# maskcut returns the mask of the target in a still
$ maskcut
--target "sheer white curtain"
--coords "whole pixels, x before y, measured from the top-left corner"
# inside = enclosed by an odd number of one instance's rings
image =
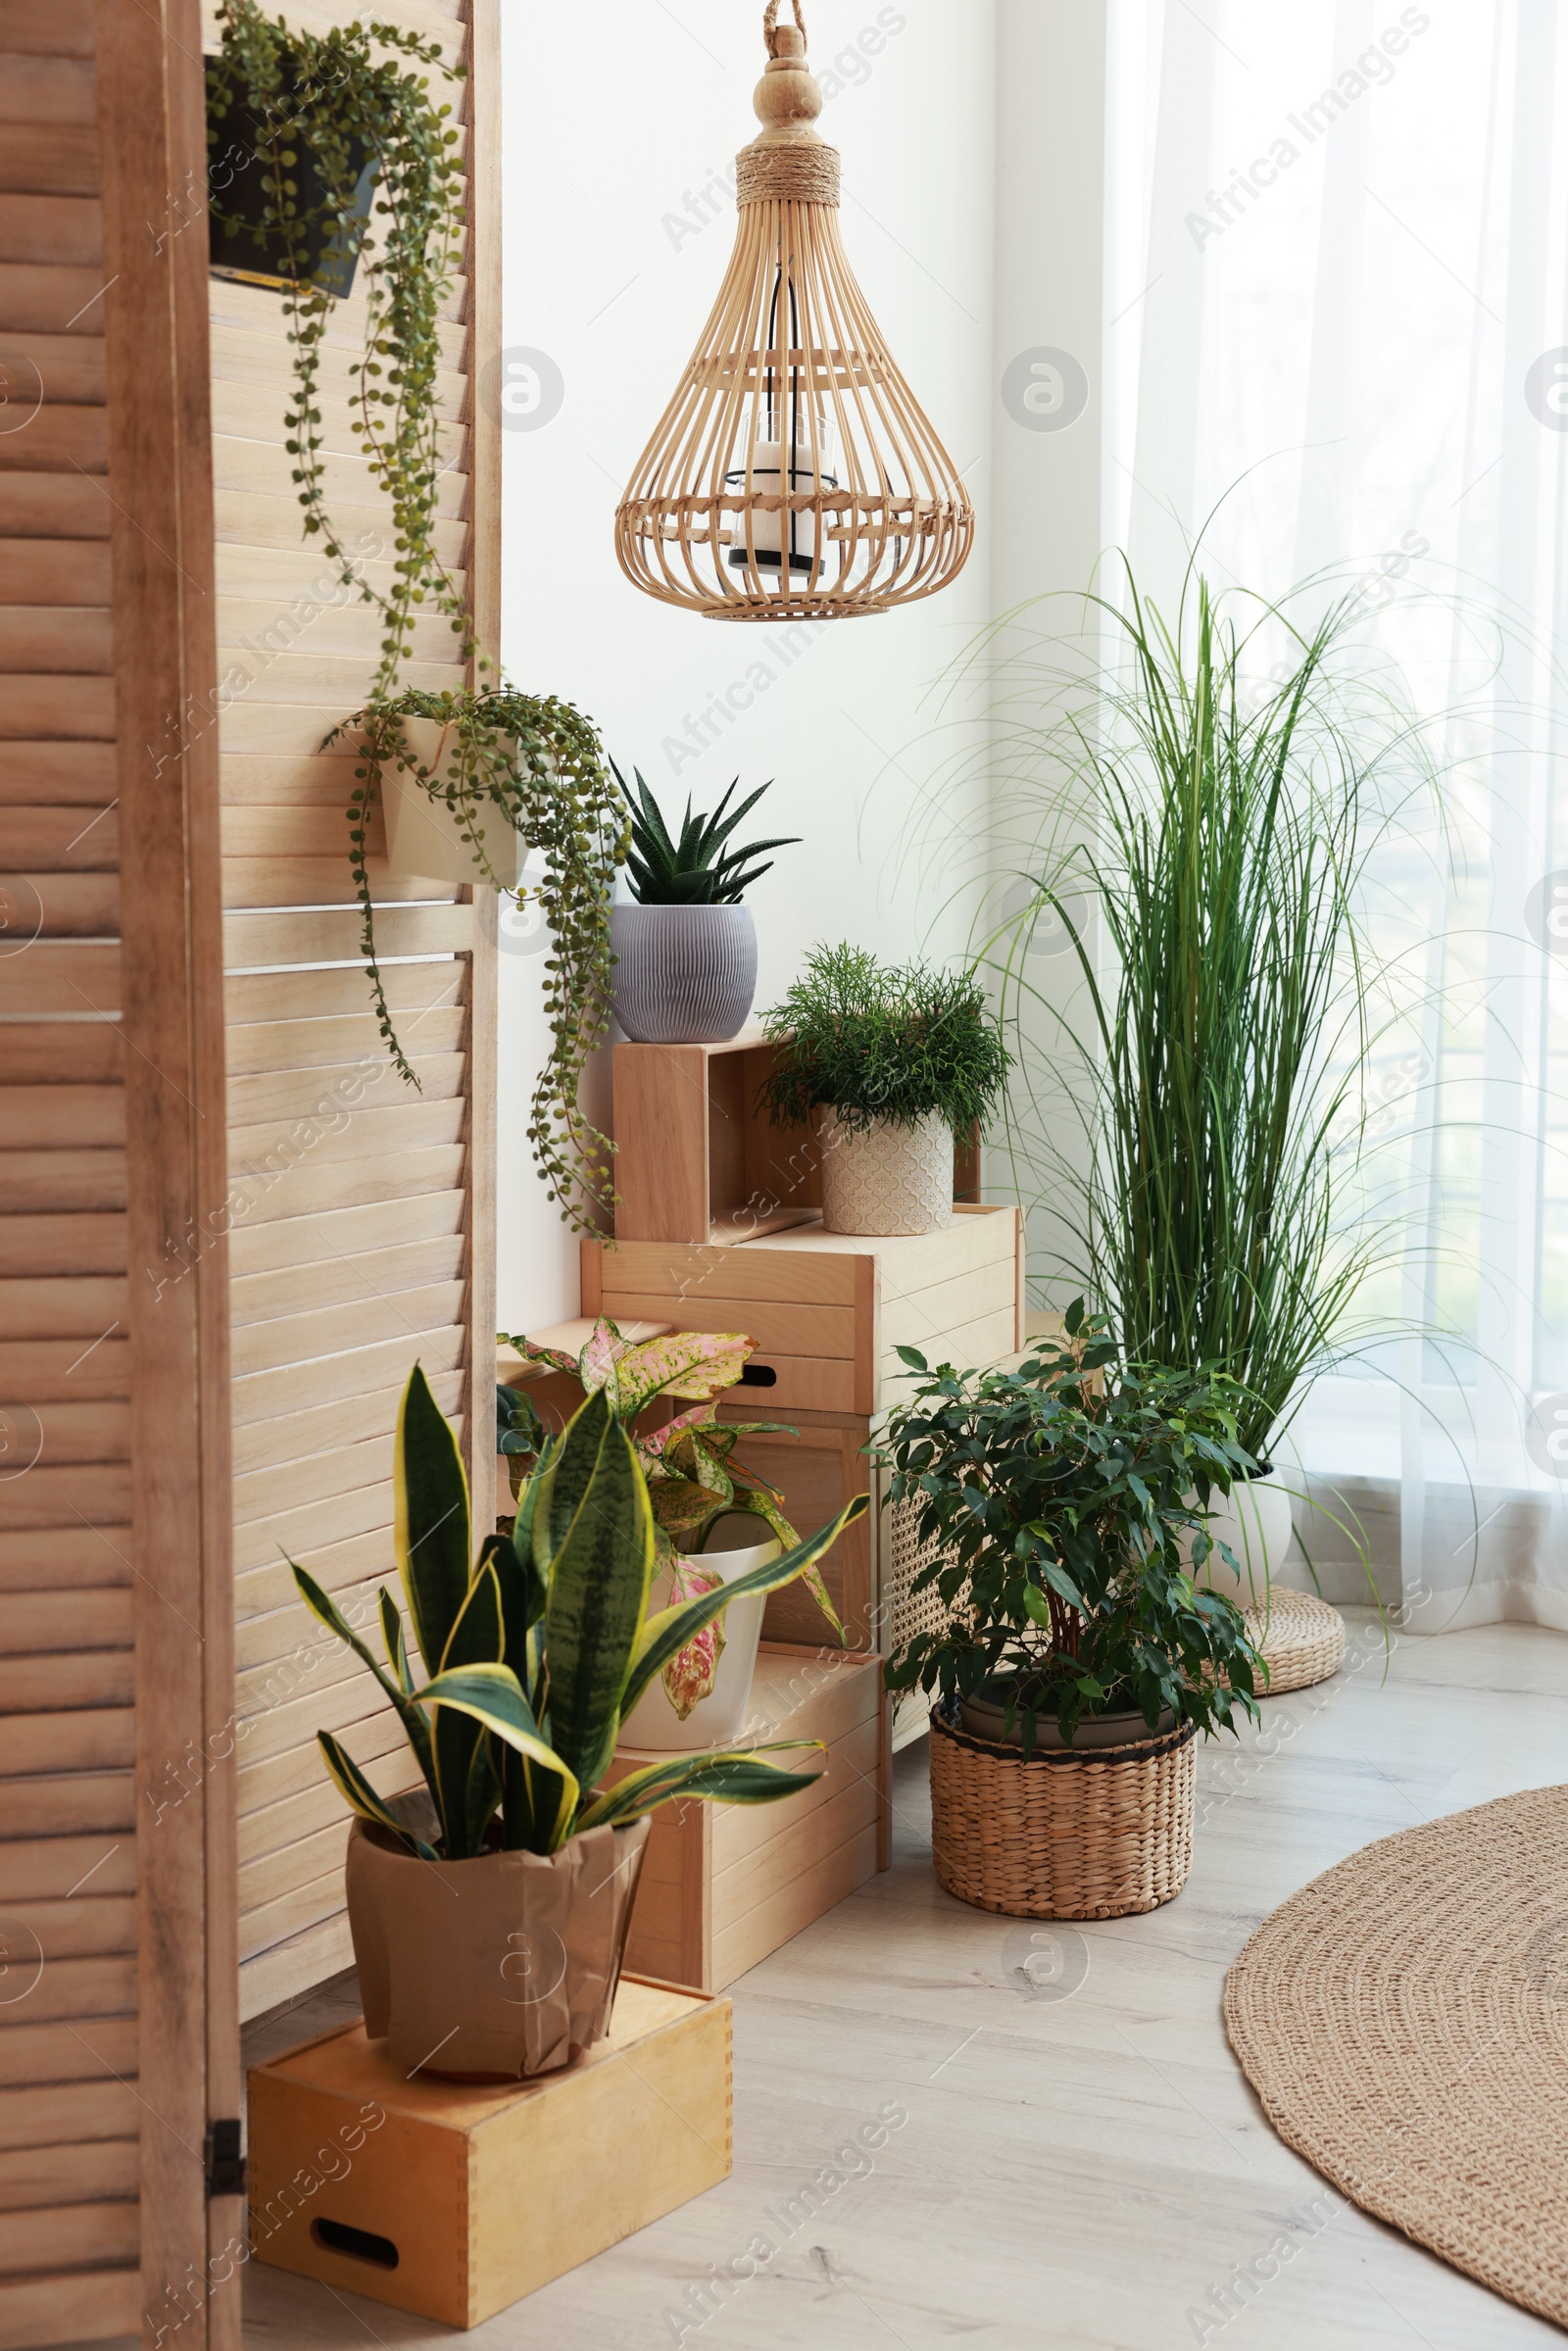
[[[1568,473],[1568,33],[1553,0],[1474,0],[1430,7],[1354,0],[1111,0],[1106,156],[1105,540],[1128,549],[1142,584],[1169,597],[1200,528],[1208,576],[1275,596],[1331,564],[1359,575],[1381,646],[1398,659],[1447,759],[1451,867],[1417,838],[1381,855],[1370,917],[1407,985],[1368,1072],[1383,1206],[1396,1209],[1402,1243],[1368,1306],[1405,1327],[1353,1374],[1321,1382],[1296,1426],[1300,1461],[1316,1491],[1338,1490],[1360,1511],[1386,1597],[1405,1596],[1428,1626],[1521,1616],[1568,1628],[1568,794],[1561,788]],[[1345,1544],[1322,1519],[1309,1530],[1331,1591],[1352,1597]]]

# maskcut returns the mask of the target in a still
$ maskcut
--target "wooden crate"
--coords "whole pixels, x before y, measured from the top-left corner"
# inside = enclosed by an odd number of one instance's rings
[[[777,1049],[766,1042],[759,1023],[749,1023],[732,1041],[711,1045],[616,1045],[612,1051],[618,1205],[615,1228],[617,1239],[723,1244],[757,1239],[819,1219],[821,1208],[820,1147],[812,1125],[777,1127],[757,1106],[758,1092],[775,1066]],[[966,1134],[955,1149],[955,1199],[979,1198],[978,1138]]]
[[[917,1594],[910,1588],[929,1551],[915,1540],[911,1513],[885,1503],[888,1477],[869,1458],[886,1417],[796,1415],[792,1433],[748,1439],[739,1450],[746,1462],[782,1492],[786,1514],[803,1532],[828,1522],[858,1492],[868,1494],[871,1506],[866,1518],[846,1534],[822,1568],[829,1592],[858,1650],[890,1657],[916,1632],[933,1628],[945,1618],[939,1595],[929,1589]],[[764,1641],[783,1645],[819,1641],[821,1620],[814,1603],[799,1584],[770,1596],[764,1618]],[[885,1695],[890,1752],[896,1752],[925,1729],[929,1702],[918,1692],[894,1700]],[[720,1418],[745,1419],[746,1407],[724,1404]]]
[[[468,2328],[724,2180],[731,2170],[731,2010],[728,2001],[623,1978],[609,2036],[563,2071],[524,2085],[473,2086],[404,2075],[357,2023],[250,2072],[250,2243],[255,2259],[440,2323]]]
[[[627,1963],[643,1974],[717,1991],[772,1952],[888,1865],[891,1816],[880,1658],[805,1646],[760,1648],[753,1690],[753,1726],[756,1739],[818,1738],[828,1746],[824,1776],[799,1796],[760,1808],[688,1802],[666,1805],[655,1815],[630,1933]],[[629,1748],[616,1753],[611,1780],[655,1758]]]
[[[880,1238],[830,1234],[817,1221],[738,1245],[583,1240],[582,1306],[585,1317],[605,1313],[619,1323],[651,1321],[690,1330],[744,1330],[758,1347],[738,1393],[773,1411],[873,1415],[899,1396],[901,1344],[965,1363],[992,1362],[1023,1344],[1023,1254],[1020,1211],[1010,1205],[956,1205],[950,1227],[924,1236]]]
[[[803,1534],[831,1518],[855,1493],[871,1491],[865,1448],[879,1416],[906,1391],[901,1344],[964,1366],[996,1362],[1022,1345],[1022,1225],[1015,1207],[956,1206],[953,1225],[933,1235],[881,1239],[826,1234],[819,1222],[751,1242],[730,1245],[584,1241],[582,1274],[584,1314],[609,1313],[617,1323],[745,1332],[758,1346],[741,1381],[719,1403],[722,1419],[784,1421],[798,1434],[748,1440],[743,1458],[785,1493],[787,1514]],[[872,1520],[849,1531],[822,1567],[829,1592],[857,1648],[886,1651],[880,1538]],[[771,1598],[763,1631],[769,1641],[815,1642],[821,1623],[808,1595],[796,1587]]]

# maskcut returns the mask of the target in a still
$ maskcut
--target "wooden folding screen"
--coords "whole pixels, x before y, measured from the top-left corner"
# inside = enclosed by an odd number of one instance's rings
[[[223,1069],[215,748],[179,721],[214,677],[204,258],[196,242],[159,245],[146,226],[205,161],[196,10],[107,0],[0,0],[0,2345],[153,2337],[182,2316],[187,2343],[237,2343],[237,2285],[218,2283],[208,2256],[243,2226],[238,2199],[206,2195],[208,2123],[238,2114],[231,1776],[220,1763],[233,1711],[228,1543],[226,1267],[220,1235],[170,1262],[222,1194]]]
[[[317,1724],[336,1724],[363,1757],[380,1744],[364,1685],[317,1643],[282,1578],[281,1544],[355,1602],[390,1567],[389,1436],[398,1386],[417,1354],[490,1469],[494,932],[488,904],[374,878],[392,999],[426,1082],[406,1096],[374,1049],[346,886],[345,763],[318,756],[320,735],[364,699],[374,618],[314,592],[281,433],[288,355],[276,296],[218,284],[209,289],[202,196],[206,160],[200,0],[0,0],[0,2348],[136,2337],[235,2350],[242,2207],[210,2179],[208,2126],[241,2114],[236,1985],[254,2010],[342,1965],[341,1817],[310,1743]],[[474,415],[475,355],[495,342],[495,173],[480,175],[467,270],[448,317],[446,554],[472,580],[481,634],[493,648],[498,588],[497,422]],[[479,67],[463,110],[474,155],[494,155],[495,10],[383,4]],[[361,314],[342,307],[326,410],[329,495],[387,554],[384,516],[347,436],[342,357]],[[420,645],[419,683],[458,676],[440,642]],[[320,30],[342,11],[300,0],[292,20]]]
[[[350,1962],[341,1882],[347,1818],[314,1744],[318,1727],[333,1729],[386,1789],[406,1784],[406,1748],[365,1671],[317,1629],[298,1601],[283,1552],[301,1560],[353,1615],[392,1573],[391,1441],[399,1393],[414,1360],[423,1361],[442,1406],[471,1430],[477,1492],[493,1484],[494,1246],[491,1197],[495,955],[492,895],[389,877],[381,855],[370,859],[378,947],[395,1022],[421,1088],[408,1089],[380,1043],[358,952],[345,818],[356,764],[350,749],[323,756],[322,737],[365,703],[383,627],[377,611],[346,595],[303,534],[284,423],[292,366],[276,294],[214,278],[211,305],[229,1128],[242,2013],[253,2016]],[[497,342],[496,0],[481,0],[475,24],[450,0],[379,0],[375,15],[439,40],[446,57],[474,71],[446,95],[481,172],[465,274],[454,284],[443,321],[441,556],[458,580],[472,578],[480,636],[494,651],[499,581],[499,414],[475,399],[478,367]],[[393,524],[351,431],[351,366],[364,341],[359,293],[335,307],[321,385],[327,495],[346,541],[375,583],[391,578]],[[434,614],[419,620],[407,683],[438,690],[465,682],[451,627]],[[341,0],[296,0],[289,21],[316,32],[342,19]],[[470,1412],[469,1373],[478,1368],[478,1412]]]

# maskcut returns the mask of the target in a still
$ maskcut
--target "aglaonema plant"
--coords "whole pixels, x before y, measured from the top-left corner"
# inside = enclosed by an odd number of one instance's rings
[[[315,1615],[362,1660],[399,1716],[439,1822],[439,1850],[400,1822],[332,1734],[317,1734],[329,1772],[352,1808],[425,1861],[469,1859],[496,1848],[551,1854],[582,1831],[631,1822],[675,1797],[757,1804],[790,1796],[820,1776],[765,1760],[817,1747],[809,1740],[671,1756],[604,1787],[623,1719],[649,1685],[734,1596],[776,1590],[808,1571],[867,1506],[861,1495],[813,1537],[729,1586],[650,1614],[656,1528],[647,1485],[632,1443],[603,1387],[590,1396],[521,1488],[513,1533],[489,1535],[472,1562],[468,1490],[458,1445],[417,1366],[401,1400],[395,1451],[395,1544],[401,1588],[423,1671],[416,1677],[397,1600],[385,1587],[379,1594],[384,1665],[307,1571],[290,1561],[300,1593]]]
[[[689,1409],[654,1431],[632,1431],[638,1461],[649,1483],[659,1558],[678,1598],[721,1590],[723,1575],[700,1557],[708,1535],[716,1520],[734,1512],[755,1516],[788,1552],[802,1538],[784,1514],[781,1492],[734,1456],[737,1443],[752,1436],[799,1433],[787,1424],[719,1422],[716,1397],[738,1382],[756,1344],[743,1333],[672,1332],[645,1342],[627,1342],[612,1319],[601,1316],[577,1356],[515,1335],[507,1341],[529,1359],[575,1376],[587,1394],[603,1388],[627,1425],[659,1394],[689,1402]],[[722,1612],[665,1665],[662,1678],[666,1694],[682,1722],[713,1690],[725,1641]],[[841,1645],[848,1640],[818,1569],[805,1569],[802,1579]],[[529,1441],[518,1407],[502,1407],[509,1415],[502,1449],[515,1455]],[[723,1592],[724,1607],[738,1586]]]

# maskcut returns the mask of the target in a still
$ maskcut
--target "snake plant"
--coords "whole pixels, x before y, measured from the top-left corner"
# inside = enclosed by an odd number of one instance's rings
[[[395,1450],[395,1545],[403,1595],[424,1672],[416,1677],[399,1604],[385,1587],[379,1596],[385,1666],[309,1573],[290,1561],[300,1593],[315,1615],[366,1664],[399,1716],[440,1822],[439,1851],[399,1822],[335,1738],[317,1734],[329,1772],[352,1808],[423,1859],[466,1860],[498,1847],[551,1854],[581,1831],[633,1821],[674,1797],[763,1803],[797,1792],[820,1774],[786,1769],[764,1758],[819,1746],[810,1740],[672,1756],[605,1786],[623,1719],[646,1688],[731,1598],[778,1589],[808,1571],[867,1506],[861,1495],[808,1541],[723,1589],[649,1614],[656,1538],[648,1489],[632,1444],[604,1388],[589,1396],[558,1440],[550,1442],[521,1494],[513,1533],[489,1535],[471,1565],[469,1494],[456,1441],[417,1365],[401,1400]]]

